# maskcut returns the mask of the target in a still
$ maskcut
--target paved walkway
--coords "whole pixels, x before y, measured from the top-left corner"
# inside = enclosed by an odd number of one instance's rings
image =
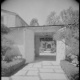
[[[11,76],[11,78],[9,79],[3,79],[6,80],[68,80],[64,72],[60,66],[56,64],[52,61],[43,61],[39,62],[31,63],[26,66],[15,74],[16,75]]]

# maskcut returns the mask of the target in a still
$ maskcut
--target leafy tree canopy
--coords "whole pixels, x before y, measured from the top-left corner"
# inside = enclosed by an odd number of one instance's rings
[[[56,12],[54,12],[54,11],[49,14],[51,15],[48,15],[46,23],[48,25],[57,25],[62,24],[61,19],[60,21],[60,16],[58,16],[57,17]]]
[[[79,22],[79,10],[73,10],[71,6],[70,8],[65,10],[61,11],[60,16],[64,24],[74,24],[72,26],[80,27],[78,26]]]
[[[30,26],[39,26],[38,19],[34,18],[33,18],[30,23]]]

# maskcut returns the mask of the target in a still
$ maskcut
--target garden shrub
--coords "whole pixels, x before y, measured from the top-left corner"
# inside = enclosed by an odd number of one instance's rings
[[[21,56],[21,55],[17,46],[14,46],[16,44],[14,43],[15,42],[7,38],[5,36],[2,36],[2,41],[1,41],[1,55],[2,55],[2,58],[3,58],[3,56],[5,56],[5,60],[9,62],[12,61],[12,60],[15,56]],[[3,59],[2,60],[3,60]]]
[[[76,54],[71,54],[71,53],[67,55],[66,56],[65,60],[68,61],[74,65],[74,66],[79,67],[79,63],[78,56],[74,55]]]
[[[1,35],[9,33],[10,29],[11,28],[9,28],[3,24],[1,24]]]
[[[79,73],[75,73],[77,74],[73,74],[72,73],[71,78],[70,80],[79,80]]]
[[[73,60],[69,57],[71,56],[66,56],[65,60],[71,62]]]
[[[3,36],[0,38],[2,38],[1,43],[1,49],[2,55],[5,55],[6,51],[11,49],[11,46],[15,43],[13,41],[8,39]]]
[[[20,52],[17,46],[12,46],[10,50],[7,50],[5,56],[5,60],[10,61],[14,60],[12,59],[18,56],[22,56],[20,53]]]

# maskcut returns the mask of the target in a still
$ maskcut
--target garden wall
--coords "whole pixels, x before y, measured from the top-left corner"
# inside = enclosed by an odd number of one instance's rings
[[[65,40],[60,41],[57,40],[57,63],[61,64],[60,63],[60,61],[65,59],[65,46]],[[63,43],[62,41],[63,41],[64,41]]]
[[[32,62],[33,62],[35,57],[34,50],[34,32],[28,29],[24,30],[25,32],[25,40],[24,38],[25,42],[25,53],[26,61],[27,63]]]

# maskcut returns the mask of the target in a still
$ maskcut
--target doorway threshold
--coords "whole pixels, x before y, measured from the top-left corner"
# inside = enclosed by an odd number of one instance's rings
[[[56,56],[56,53],[52,53],[44,52],[39,54],[41,57],[41,55],[44,56]]]

